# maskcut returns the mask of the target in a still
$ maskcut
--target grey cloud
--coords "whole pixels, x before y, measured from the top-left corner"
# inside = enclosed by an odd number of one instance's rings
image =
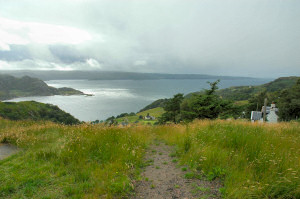
[[[23,45],[10,45],[10,50],[8,51],[0,51],[0,60],[11,61],[18,61],[26,59],[31,59],[32,57],[27,47]]]
[[[62,45],[51,45],[50,44],[49,49],[52,55],[59,59],[61,62],[65,63],[82,62],[89,58],[87,57],[85,57],[82,52],[78,51],[74,46]]]
[[[149,72],[198,73],[225,75],[231,75],[273,77],[284,75],[300,75],[300,56],[297,55],[300,50],[300,42],[298,38],[300,34],[300,1],[294,0],[281,1],[277,0],[262,1],[258,0],[230,0],[226,1],[222,0],[184,1],[180,0],[150,1],[109,0],[105,1],[96,1],[46,0],[42,3],[34,0],[22,0],[18,1],[0,1],[1,16],[17,20],[34,21],[45,23],[70,26],[85,30],[93,35],[93,39],[82,44],[74,45],[28,45],[24,51],[0,52],[0,59],[9,61],[22,59],[13,59],[14,52],[17,57],[24,53],[23,58],[38,59],[71,67],[78,68],[78,63],[83,63],[90,58],[98,61],[104,70],[115,70]],[[144,59],[148,64],[134,64]]]
[[[25,70],[23,69],[32,70],[66,70],[64,71],[73,70],[98,70],[102,68],[102,65],[97,60],[93,59],[88,59],[84,61],[78,61],[70,63],[58,62],[51,62],[43,60],[33,59],[23,59],[25,60],[17,61],[12,61],[8,62],[0,60],[0,70]]]

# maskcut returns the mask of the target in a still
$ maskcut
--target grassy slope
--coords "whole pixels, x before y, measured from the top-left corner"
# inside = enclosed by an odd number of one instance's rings
[[[167,99],[159,99],[155,101],[148,105],[139,111],[141,112],[151,109],[158,107],[164,107],[164,104],[169,100]]]
[[[121,128],[113,127],[109,128],[99,125],[90,125],[66,126],[49,123],[21,122],[13,122],[5,120],[0,120],[0,140],[17,144],[23,151],[5,160],[0,161],[0,198],[94,198],[98,197],[109,198],[115,197],[120,198],[130,193],[134,189],[133,179],[138,177],[137,172],[143,164],[142,160],[146,145],[155,139],[161,139],[170,144],[175,146],[177,155],[182,164],[187,164],[196,172],[203,173],[211,179],[218,177],[222,179],[225,187],[223,191],[225,198],[300,198],[299,184],[300,158],[299,144],[300,140],[300,123],[281,123],[273,125],[263,124],[253,124],[245,122],[215,121],[197,121],[189,125],[143,126]]]
[[[152,116],[157,117],[161,116],[164,112],[163,108],[159,107],[151,109],[141,112],[137,113],[137,115],[139,115],[146,116],[148,113]]]
[[[159,107],[151,109],[141,112],[137,113],[136,116],[130,116],[118,118],[117,120],[119,123],[125,121],[127,119],[129,123],[133,123],[137,121],[139,121],[139,123],[145,124],[149,123],[153,124],[153,123],[157,122],[157,119],[155,120],[147,120],[139,119],[139,116],[142,115],[143,117],[147,115],[148,113],[152,116],[156,117],[157,118],[162,115],[164,112],[163,108]]]

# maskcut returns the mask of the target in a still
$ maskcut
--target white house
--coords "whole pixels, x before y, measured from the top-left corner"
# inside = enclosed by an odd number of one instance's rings
[[[278,121],[278,117],[277,112],[278,114],[278,107],[277,109],[275,103],[272,103],[271,106],[267,106],[266,109],[266,116],[267,122],[272,123],[277,123]],[[263,105],[261,113],[262,112],[263,114],[264,107]],[[262,118],[261,121],[263,120]]]
[[[266,118],[267,122],[272,123],[277,123],[278,121],[278,117],[277,112],[278,114],[278,107],[277,109],[275,103],[272,103],[271,106],[267,106],[266,109]],[[252,111],[251,114],[251,121],[253,122],[258,121],[263,122],[263,115],[264,105],[261,110],[262,111]]]
[[[154,120],[157,119],[153,116],[150,116],[148,113],[144,118],[146,120]]]

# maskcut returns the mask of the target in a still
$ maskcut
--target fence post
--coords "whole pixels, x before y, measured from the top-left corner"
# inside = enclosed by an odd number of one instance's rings
[[[267,98],[265,98],[264,102],[263,115],[263,122],[266,122],[266,110],[267,102]]]

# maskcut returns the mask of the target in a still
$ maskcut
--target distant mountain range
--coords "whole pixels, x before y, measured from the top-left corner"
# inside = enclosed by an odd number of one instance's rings
[[[41,96],[62,95],[83,95],[84,93],[80,91],[76,90],[72,88],[62,87],[64,88],[56,88],[49,86],[43,81],[37,78],[33,78],[28,76],[24,76],[19,78],[9,75],[6,75],[0,74],[0,100],[6,100],[19,97],[34,96]]]
[[[45,71],[23,70],[19,70],[17,71],[0,71],[2,73],[13,75],[18,77],[27,76],[38,78],[45,81],[50,80],[65,80],[76,79],[99,80],[148,80],[171,79],[217,79],[224,80],[249,79],[253,79],[255,78],[247,77],[221,76],[206,75],[200,74],[174,74],[152,73],[147,73],[125,72],[103,71],[57,71],[53,70],[49,71]]]

